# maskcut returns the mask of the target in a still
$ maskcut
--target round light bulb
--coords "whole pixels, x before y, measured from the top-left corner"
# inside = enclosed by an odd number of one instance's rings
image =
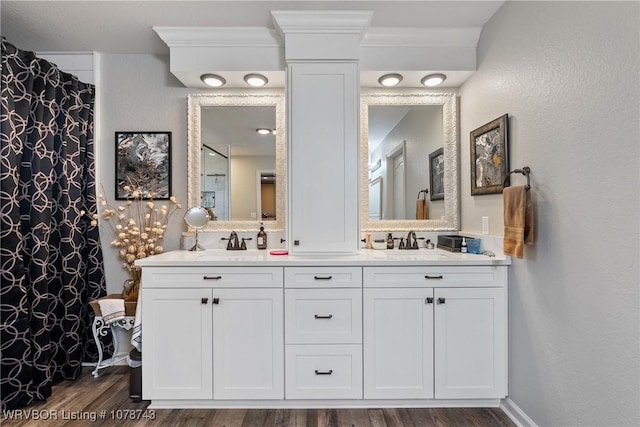
[[[403,76],[399,74],[394,73],[392,74],[387,74],[380,77],[378,81],[382,86],[388,87],[392,87],[397,85],[402,81],[403,77]]]
[[[446,75],[442,74],[431,74],[426,76],[421,79],[421,83],[425,86],[430,87],[438,86],[446,80]]]
[[[268,135],[272,133],[272,131],[271,129],[263,128],[259,128],[255,130],[257,131],[256,132],[261,135]]]
[[[201,80],[207,85],[213,87],[220,87],[226,84],[226,80],[222,77],[218,75],[212,74],[204,74],[201,76]]]
[[[249,85],[253,87],[261,87],[267,84],[268,83],[268,79],[264,76],[260,74],[248,74],[244,76],[244,78],[245,82]]]

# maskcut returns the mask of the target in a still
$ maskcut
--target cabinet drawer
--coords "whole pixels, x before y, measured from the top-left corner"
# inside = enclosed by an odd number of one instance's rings
[[[217,288],[275,288],[283,286],[283,267],[277,267],[175,267],[143,268],[142,285],[146,288],[179,288],[183,287],[198,288],[202,287]]]
[[[285,340],[287,344],[353,344],[362,342],[362,289],[285,289]]]
[[[286,349],[286,399],[362,399],[362,345],[288,345]]]
[[[290,288],[333,288],[362,287],[362,267],[286,267],[284,272],[285,278],[285,287]]]
[[[381,287],[386,288],[401,287],[405,288],[412,287],[504,287],[506,283],[506,268],[502,267],[482,266],[458,266],[454,267],[364,267],[364,287]]]

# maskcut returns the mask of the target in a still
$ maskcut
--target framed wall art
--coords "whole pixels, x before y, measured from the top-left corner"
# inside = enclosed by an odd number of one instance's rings
[[[429,154],[429,170],[430,192],[430,201],[440,200],[444,200],[444,155],[443,148],[441,148]]]
[[[470,132],[470,143],[471,195],[477,195],[501,193],[503,189],[503,184],[507,174],[508,168],[508,150],[507,137],[508,115],[506,114]]]
[[[115,132],[116,162],[116,200],[131,198],[133,191],[138,190],[141,199],[151,199],[164,200],[169,199],[171,192],[171,132],[144,132],[129,131],[125,132]]]

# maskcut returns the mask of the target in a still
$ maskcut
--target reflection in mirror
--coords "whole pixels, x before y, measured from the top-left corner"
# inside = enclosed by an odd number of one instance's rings
[[[361,106],[361,221],[364,231],[387,230],[458,230],[457,181],[457,124],[456,99],[454,94],[415,91],[411,92],[400,91],[396,92],[363,94]],[[440,151],[443,156],[436,157]]]
[[[285,195],[284,165],[285,161],[284,112],[284,96],[280,93],[257,92],[231,92],[189,95],[188,201],[191,206],[203,205],[214,215],[214,220],[208,224],[206,230],[229,231],[257,231],[262,221],[267,230],[280,230],[284,229]],[[258,134],[257,129],[270,130]]]
[[[201,189],[203,206],[213,209],[219,221],[249,221],[254,220],[272,221],[276,219],[275,206],[275,160],[276,154],[275,135],[271,130],[275,129],[276,113],[274,106],[226,106],[222,107],[203,107],[201,111],[202,177]],[[258,133],[256,129],[265,129],[265,133]]]
[[[431,173],[429,154],[443,147],[442,118],[442,106],[427,105],[399,106],[376,106],[369,106],[368,139],[369,165],[377,165],[380,161],[380,167],[370,171],[369,180],[384,178],[386,184],[382,186],[382,194],[381,198],[382,210],[378,219],[385,220],[437,219],[444,215],[444,201],[423,202],[425,190],[434,195],[429,180]],[[420,209],[424,204],[427,209]]]

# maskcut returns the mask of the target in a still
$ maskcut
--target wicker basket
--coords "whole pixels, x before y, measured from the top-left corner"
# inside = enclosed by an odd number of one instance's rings
[[[96,316],[102,316],[99,305],[98,301],[104,299],[123,299],[122,294],[110,294],[97,300],[90,301],[89,304],[93,310]],[[137,301],[125,301],[125,316],[135,316]]]

